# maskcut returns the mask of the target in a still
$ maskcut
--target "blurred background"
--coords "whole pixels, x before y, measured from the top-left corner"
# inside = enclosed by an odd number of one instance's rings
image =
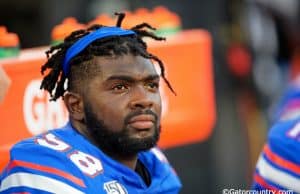
[[[210,136],[198,142],[173,147],[164,150],[167,156],[181,178],[183,185],[182,194],[197,193],[214,194],[221,193],[223,189],[249,189],[255,164],[266,137],[268,128],[273,121],[272,111],[277,101],[293,73],[298,71],[299,60],[299,22],[300,18],[299,9],[300,4],[298,0],[188,0],[183,1],[175,0],[112,0],[108,1],[100,0],[11,0],[7,1],[0,1],[0,24],[6,27],[8,31],[16,33],[19,37],[21,49],[49,45],[53,40],[53,29],[66,18],[71,16],[77,19],[78,23],[89,23],[101,14],[111,15],[115,12],[124,11],[133,12],[142,8],[153,10],[161,5],[177,16],[175,29],[171,34],[190,29],[203,29],[210,33],[212,40],[213,73],[216,120]],[[201,88],[192,88],[201,92]]]

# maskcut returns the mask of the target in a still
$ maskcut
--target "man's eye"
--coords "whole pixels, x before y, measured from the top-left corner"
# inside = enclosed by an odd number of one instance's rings
[[[148,87],[151,89],[157,89],[159,86],[159,84],[155,82],[151,82],[147,84],[147,88]]]
[[[125,90],[129,88],[123,84],[117,84],[119,85],[115,85],[111,88],[116,91],[119,90]]]

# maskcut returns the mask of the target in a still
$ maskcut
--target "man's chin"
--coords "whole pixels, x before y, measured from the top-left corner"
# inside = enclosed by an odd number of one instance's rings
[[[130,138],[143,140],[144,139],[155,139],[155,129],[149,129],[145,130],[142,130],[138,131],[133,134],[130,135]]]
[[[120,151],[124,153],[122,154],[137,154],[137,153],[142,151],[146,151],[156,146],[158,139],[159,138],[153,135],[149,137],[133,137],[127,138],[126,142],[123,142],[123,145],[121,145],[121,149]]]

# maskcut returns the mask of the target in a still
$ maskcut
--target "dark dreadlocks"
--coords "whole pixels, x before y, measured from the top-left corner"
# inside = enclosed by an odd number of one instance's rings
[[[145,58],[154,60],[159,64],[161,71],[161,76],[164,80],[171,91],[176,95],[171,85],[165,76],[164,66],[162,61],[156,56],[148,52],[147,51],[147,44],[141,39],[144,37],[149,37],[157,41],[165,40],[165,38],[156,36],[154,33],[148,30],[144,30],[144,28],[152,30],[156,29],[147,23],[142,23],[131,28],[136,34],[124,36],[112,36],[96,40],[87,47],[70,61],[70,72],[67,76],[63,74],[62,65],[66,52],[76,41],[90,33],[104,26],[101,25],[94,25],[84,30],[73,31],[69,36],[65,38],[63,43],[51,47],[46,53],[48,60],[41,68],[42,75],[47,69],[51,69],[42,81],[40,88],[48,91],[53,101],[64,95],[65,91],[75,90],[79,83],[97,72],[96,68],[92,68],[91,65],[93,65],[92,59],[96,56],[119,56],[130,53],[136,56],[139,55]],[[118,17],[116,26],[120,27],[125,16],[125,13],[115,13]],[[65,83],[67,79],[68,81],[67,89],[65,89]]]

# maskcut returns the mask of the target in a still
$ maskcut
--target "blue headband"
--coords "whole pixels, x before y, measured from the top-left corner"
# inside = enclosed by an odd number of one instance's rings
[[[103,38],[111,36],[122,36],[135,34],[135,32],[131,30],[128,30],[122,29],[118,27],[102,27],[97,30],[88,34],[80,39],[76,42],[69,48],[68,49],[65,56],[63,64],[63,72],[65,76],[67,76],[69,72],[70,68],[69,64],[70,60],[78,54],[94,41]]]

